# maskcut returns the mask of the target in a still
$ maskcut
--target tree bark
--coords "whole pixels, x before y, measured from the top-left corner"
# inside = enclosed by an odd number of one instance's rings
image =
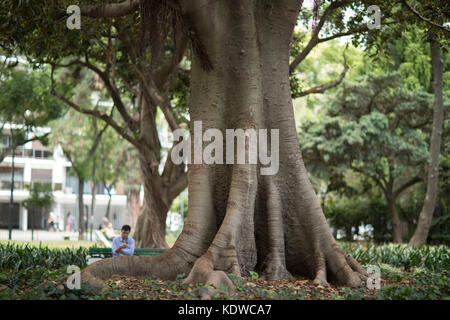
[[[84,213],[84,201],[83,197],[84,191],[84,180],[80,178],[79,177],[78,183],[79,181],[78,196],[78,207],[79,217],[78,215],[79,221],[78,219],[79,227],[78,225],[79,234],[78,239],[83,241],[84,237],[85,230]]]
[[[140,194],[139,190],[129,190],[127,194],[127,224],[129,224],[130,225],[132,230],[134,231],[137,223],[138,218],[140,214]]]
[[[392,229],[393,242],[396,243],[402,243],[403,241],[402,222],[400,219],[396,206],[395,201],[396,199],[391,195],[386,198],[388,206],[388,212],[391,219]]]
[[[443,65],[439,47],[436,39],[432,38],[430,45],[432,62],[434,85],[434,96],[435,94],[433,121],[433,126],[430,144],[430,155],[428,171],[427,191],[424,204],[419,217],[417,228],[409,243],[410,246],[417,247],[425,245],[428,235],[435,207],[438,189],[439,159],[444,115],[443,92]]]
[[[94,157],[93,162],[92,176],[91,187],[91,200],[90,213],[88,219],[89,226],[90,230],[90,240],[91,242],[93,237],[92,237],[94,222],[95,205],[96,195],[96,184],[95,180],[96,162]]]
[[[108,201],[106,209],[105,216],[110,222],[111,220],[110,213],[110,209],[112,197],[111,190],[111,186],[107,187],[106,186],[106,182],[104,182],[104,185],[107,190],[108,196]]]
[[[140,154],[141,171],[143,176],[144,190],[144,201],[143,206],[137,221],[134,236],[136,243],[136,247],[140,248],[144,247],[149,248],[170,248],[165,240],[165,234],[167,214],[169,209],[169,202],[163,198],[167,195],[167,191],[161,184],[161,180],[159,176],[154,174],[153,170],[157,170],[157,168],[152,168],[148,164],[145,157]],[[158,193],[154,191],[158,189]]]
[[[94,284],[102,286],[96,278],[107,277],[114,273],[132,274],[136,276],[151,275],[162,278],[175,278],[178,273],[189,274],[185,281],[211,283],[217,287],[222,284],[231,291],[234,287],[226,274],[233,273],[239,276],[249,275],[249,271],[256,270],[267,280],[290,279],[292,274],[312,277],[317,285],[328,285],[328,281],[347,286],[360,286],[368,273],[351,257],[344,253],[333,237],[307,174],[298,142],[289,83],[289,51],[292,34],[300,8],[300,1],[231,1],[189,2],[183,8],[184,18],[205,47],[213,68],[210,72],[203,69],[202,57],[193,56],[191,74],[190,121],[202,120],[203,131],[212,128],[219,129],[225,138],[225,129],[252,129],[279,129],[279,172],[272,176],[260,174],[261,165],[246,164],[220,165],[192,164],[188,171],[189,208],[186,222],[181,235],[168,253],[155,257],[128,257],[103,260],[87,267],[82,274]],[[210,290],[203,298],[211,297],[216,291]]]

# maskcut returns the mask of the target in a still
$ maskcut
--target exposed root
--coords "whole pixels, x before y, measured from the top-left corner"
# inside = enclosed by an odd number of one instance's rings
[[[176,279],[177,275],[184,273],[188,273],[195,259],[195,257],[184,252],[175,247],[165,253],[158,256],[143,256],[121,257],[108,258],[98,261],[84,269],[81,273],[81,280],[88,283],[93,287],[103,291],[109,287],[100,279],[107,279],[114,275],[118,275],[131,276],[139,278],[151,276],[169,280]]]
[[[317,269],[314,281],[313,283],[317,286],[329,287],[329,284],[327,280],[326,266],[326,262],[325,257],[323,253],[320,252],[316,254],[316,263]]]
[[[293,280],[294,278],[288,271],[286,268],[285,262],[278,259],[273,258],[269,255],[267,259],[268,262],[264,265],[263,270],[260,275],[261,280],[279,280],[286,279]]]
[[[82,272],[82,277],[83,281],[87,283],[94,288],[100,291],[103,291],[109,289],[109,286],[103,282],[98,278],[94,277],[91,272],[87,271],[86,272]]]
[[[217,293],[222,293],[233,294],[235,289],[234,285],[224,271],[218,270],[214,270],[212,261],[204,256],[196,261],[188,277],[184,281],[184,283],[202,283],[206,284],[207,288],[207,292],[199,292],[201,299],[210,299],[214,297]]]
[[[318,286],[329,287],[329,280],[338,285],[353,287],[362,287],[366,282],[368,275],[366,271],[355,259],[341,249],[333,239],[332,249],[325,251],[320,251],[315,255],[316,268],[314,284]]]
[[[265,262],[263,266],[262,278],[268,280],[276,280],[287,279],[292,280],[293,278],[286,268],[285,246],[282,213],[282,205],[279,191],[275,183],[273,176],[264,176],[262,179],[266,187],[267,199],[266,203],[267,213],[267,223],[269,242],[269,253],[265,259]]]
[[[329,271],[333,276],[335,278],[335,282],[339,285],[347,286],[352,287],[360,287],[363,285],[363,281],[361,277],[360,268],[355,266],[360,265],[353,259],[352,264],[348,263],[345,253],[338,246],[334,240],[331,251],[327,253],[325,257],[328,268],[329,266]],[[359,270],[355,270],[351,267],[352,265]]]
[[[347,262],[354,271],[357,272],[361,280],[361,282],[362,280],[365,284],[369,276],[366,270],[350,255],[346,253],[344,253],[344,255],[346,259]]]

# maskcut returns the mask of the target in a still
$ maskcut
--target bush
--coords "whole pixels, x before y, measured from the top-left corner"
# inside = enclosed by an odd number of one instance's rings
[[[385,299],[399,300],[422,300],[427,299],[431,300],[442,299],[446,300],[450,299],[450,273],[447,269],[440,272],[432,273],[425,271],[414,273],[409,282],[408,286],[394,285],[383,287],[378,293],[377,299],[387,300]]]
[[[406,271],[414,267],[420,267],[435,271],[446,270],[450,270],[450,251],[448,247],[443,245],[439,246],[426,246],[419,248],[412,248],[403,244],[393,245],[395,244],[390,244],[379,246],[371,244],[364,246],[360,246],[350,243],[345,243],[341,243],[343,249],[357,260],[363,265],[368,264],[384,263],[397,267],[403,267]]]
[[[20,270],[32,267],[44,267],[50,269],[57,269],[65,267],[69,265],[75,265],[81,268],[87,265],[86,257],[88,253],[88,248],[83,248],[73,249],[69,248],[61,249],[51,249],[42,246],[36,247],[28,245],[29,244],[23,245],[9,243],[5,244],[0,244],[0,270],[5,270],[9,269]]]
[[[431,240],[430,242],[434,244],[439,244],[450,245],[450,235],[448,234],[434,234],[430,236]]]

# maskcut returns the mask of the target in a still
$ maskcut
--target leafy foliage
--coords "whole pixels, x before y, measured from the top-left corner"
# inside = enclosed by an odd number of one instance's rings
[[[43,126],[49,121],[57,118],[61,116],[64,110],[61,103],[54,97],[50,94],[49,89],[50,80],[48,75],[44,72],[32,71],[26,71],[14,69],[0,69],[0,117],[4,120],[16,123],[23,124],[26,128],[31,129],[38,126]]]
[[[412,248],[405,245],[398,245],[390,244],[379,246],[370,244],[366,246],[359,246],[349,243],[342,243],[342,246],[345,251],[350,254],[363,265],[381,263],[388,264],[392,266],[404,268],[406,270],[419,267],[434,271],[449,270],[450,268],[450,251],[448,247],[443,245],[439,246],[425,246],[421,248]]]
[[[72,265],[83,267],[87,265],[86,257],[89,249],[85,248],[72,249],[68,248],[64,249],[51,249],[41,246],[37,247],[26,245],[8,244],[0,244],[0,269],[3,270],[7,269],[22,270],[29,268],[41,267],[45,268],[54,269],[65,267]]]
[[[409,173],[417,173],[418,166],[425,164],[428,153],[428,146],[424,138],[423,128],[429,125],[428,116],[431,111],[430,95],[423,93],[412,94],[401,89],[398,84],[398,76],[390,74],[379,76],[369,76],[363,79],[358,83],[347,83],[325,114],[319,121],[314,122],[310,121],[303,124],[301,128],[299,137],[305,159],[309,162],[314,172],[318,172],[325,167],[334,173],[334,177],[341,178],[344,170],[350,168],[361,173],[367,178],[372,178],[381,183],[390,179],[396,179]]]
[[[30,137],[27,134],[35,132],[37,127],[45,126],[49,122],[62,116],[65,111],[65,107],[54,97],[49,93],[49,77],[46,73],[41,71],[21,70],[17,67],[0,67],[0,120],[1,124],[0,137],[8,134],[4,129],[6,123],[12,123],[17,125],[9,130],[11,138],[9,145],[0,145],[1,152],[0,162],[7,153],[7,148],[17,147],[26,143]],[[41,135],[41,140],[45,145],[47,142],[46,137]]]
[[[22,202],[23,206],[28,210],[32,210],[35,208],[47,208],[51,206],[54,202],[52,191],[50,185],[37,182],[34,182],[30,190],[30,197]]]

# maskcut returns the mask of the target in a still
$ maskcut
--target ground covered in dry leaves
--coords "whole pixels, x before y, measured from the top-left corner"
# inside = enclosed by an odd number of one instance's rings
[[[338,287],[333,285],[329,287],[315,286],[312,279],[297,277],[292,280],[266,281],[259,278],[257,273],[252,272],[250,277],[237,278],[233,275],[229,275],[235,285],[235,291],[231,294],[223,292],[215,295],[212,299],[255,300],[325,300],[396,299],[434,299],[450,299],[450,270],[432,272],[428,269],[416,268],[407,272],[398,268],[387,265],[380,265],[381,276],[380,283],[380,289]],[[203,284],[183,284],[184,275],[180,275],[175,281],[170,281],[153,278],[144,279],[115,275],[103,281],[108,285],[109,289],[99,292],[82,281],[80,290],[68,288],[66,281],[67,277],[66,270],[62,269],[52,271],[43,269],[31,269],[26,272],[0,274],[0,294],[0,299],[65,300],[182,300],[199,299],[200,295],[209,289]]]
[[[381,269],[380,289],[356,288],[337,287],[333,285],[329,287],[315,286],[312,279],[297,277],[293,280],[264,281],[260,279],[255,272],[249,277],[239,279],[230,275],[236,287],[234,294],[218,294],[213,298],[218,299],[258,300],[273,299],[291,300],[289,299],[312,300],[373,299],[450,299],[448,273],[439,276],[428,274],[427,270],[418,269],[407,273],[384,264]],[[158,279],[141,279],[116,275],[105,281],[112,288],[102,294],[104,299],[154,299],[165,300],[188,299],[197,299],[202,292],[208,290],[205,285],[182,284],[182,274],[177,281],[166,281]]]
[[[337,299],[342,298],[351,291],[347,288],[340,288],[333,285],[329,287],[315,286],[312,280],[296,277],[294,281],[287,280],[267,281],[259,279],[235,279],[236,289],[233,294],[219,294],[214,298],[221,299],[237,299],[250,300],[273,299]],[[163,300],[186,299],[196,299],[203,290],[207,290],[206,286],[202,285],[184,284],[180,282],[167,281],[156,279],[141,279],[116,275],[105,282],[111,287],[111,291],[107,293],[107,298],[114,299],[114,290],[122,292],[121,299],[158,299]],[[364,297],[373,299],[378,290],[361,289],[361,293]],[[382,285],[386,285],[386,281],[382,280]]]

